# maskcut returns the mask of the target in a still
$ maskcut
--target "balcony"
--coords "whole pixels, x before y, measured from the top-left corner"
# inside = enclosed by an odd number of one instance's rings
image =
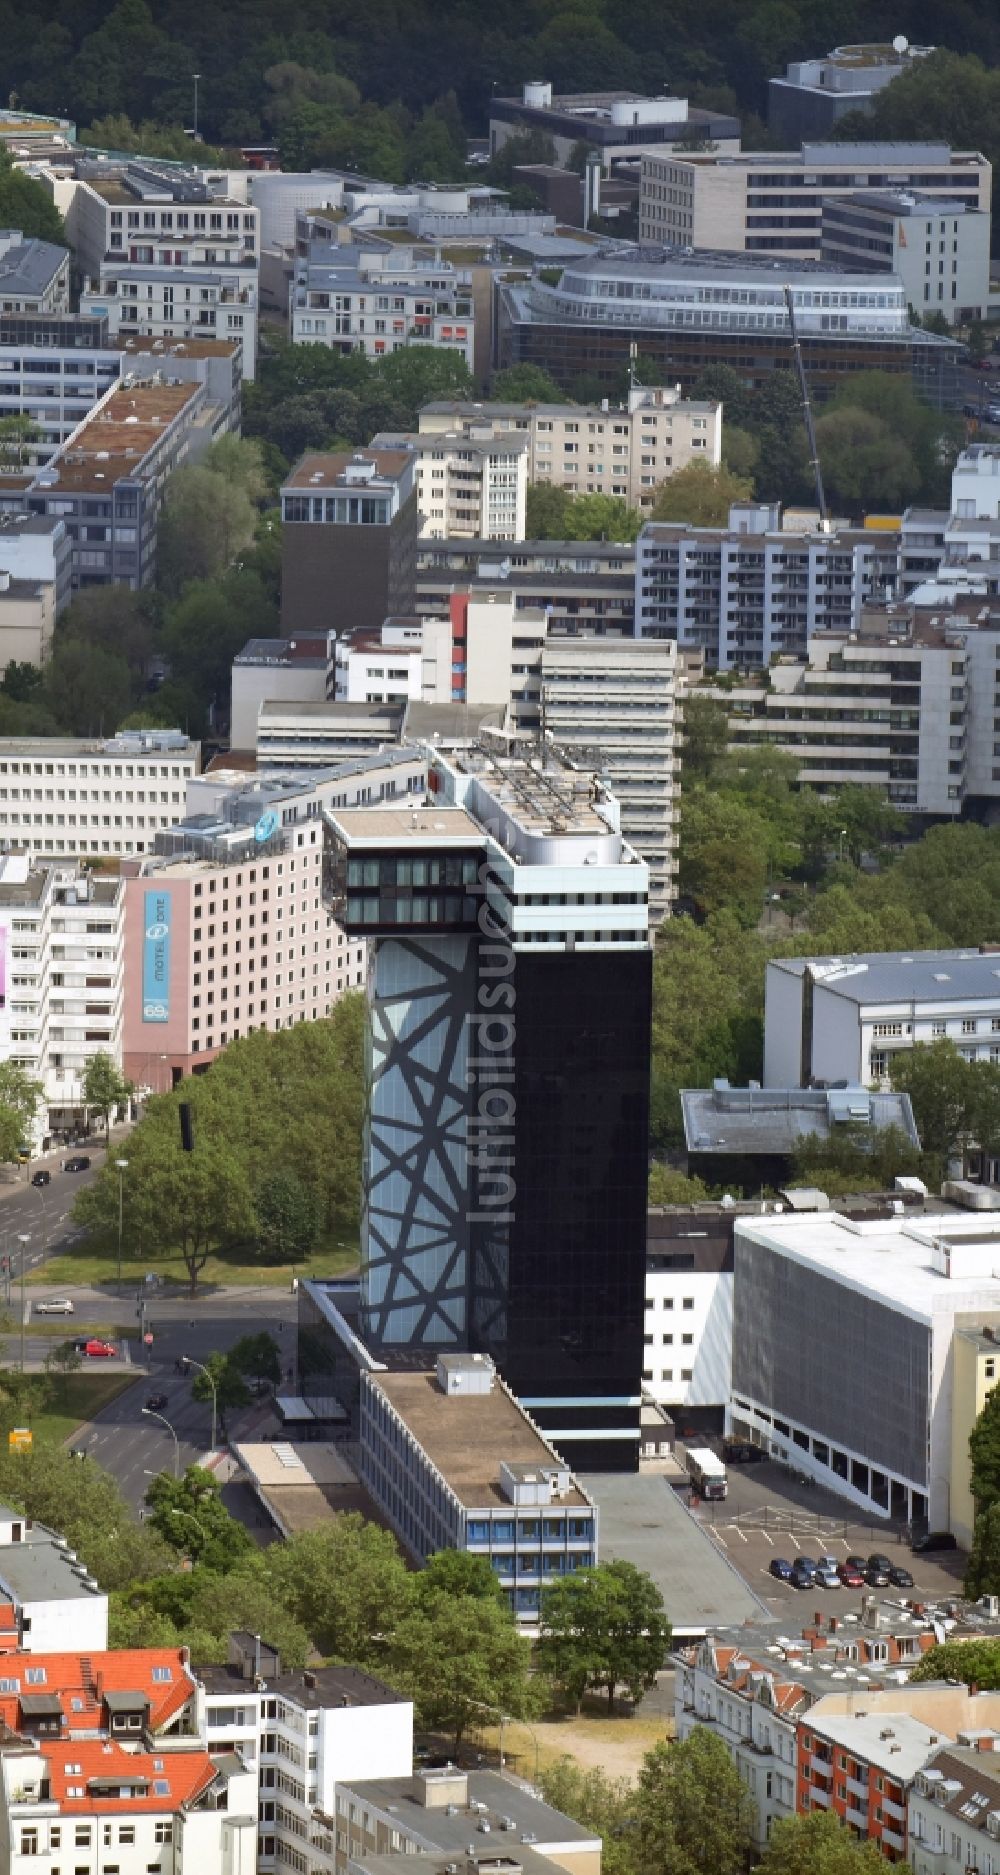
[[[829,1791],[819,1786],[809,1786],[809,1793],[810,1800],[813,1807],[829,1807],[831,1802],[831,1796]]]
[[[887,1818],[905,1824],[906,1814],[904,1807],[886,1796],[881,1799],[884,1813]]]
[[[903,1832],[897,1832],[885,1826],[882,1832],[882,1843],[902,1853],[905,1847],[905,1838]]]
[[[846,1787],[849,1794],[859,1799],[863,1805],[867,1806],[869,1791],[867,1783],[848,1776],[846,1780]]]
[[[846,1820],[848,1824],[867,1835],[869,1826],[867,1807],[863,1810],[853,1806],[849,1805],[846,1811]]]
[[[832,1760],[813,1754],[810,1759],[810,1767],[813,1773],[818,1775],[828,1781],[832,1777],[833,1767]]]

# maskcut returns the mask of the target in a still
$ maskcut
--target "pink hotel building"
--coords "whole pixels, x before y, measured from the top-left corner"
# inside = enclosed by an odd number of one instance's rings
[[[221,863],[195,854],[149,859],[126,881],[124,1072],[138,1087],[160,1092],[210,1062],[230,1040],[262,1027],[275,1030],[325,1016],[342,991],[363,985],[365,966],[364,944],[348,938],[322,906],[323,823],[315,821],[288,831],[282,851],[267,850]]]

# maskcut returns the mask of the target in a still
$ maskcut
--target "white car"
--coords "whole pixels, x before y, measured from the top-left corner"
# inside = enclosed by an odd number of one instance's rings
[[[71,1315],[75,1312],[72,1300],[68,1298],[56,1298],[48,1300],[36,1301],[33,1309],[36,1314],[59,1315]]]

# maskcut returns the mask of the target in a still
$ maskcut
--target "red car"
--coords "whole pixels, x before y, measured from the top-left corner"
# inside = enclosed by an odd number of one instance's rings
[[[855,1588],[864,1587],[864,1578],[860,1571],[851,1562],[843,1562],[838,1567],[838,1572],[842,1584],[848,1587]]]
[[[108,1341],[98,1338],[91,1338],[86,1341],[83,1347],[84,1355],[91,1358],[113,1358],[117,1356],[118,1352],[116,1345]]]

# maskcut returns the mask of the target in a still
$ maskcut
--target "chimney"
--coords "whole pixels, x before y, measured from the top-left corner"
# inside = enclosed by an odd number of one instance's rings
[[[309,1670],[304,1670],[303,1679],[305,1687],[310,1690],[315,1690],[317,1683],[316,1673]]]

